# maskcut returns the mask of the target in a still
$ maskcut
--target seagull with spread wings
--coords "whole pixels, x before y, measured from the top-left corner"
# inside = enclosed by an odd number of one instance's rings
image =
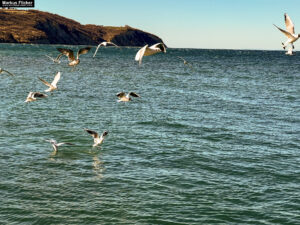
[[[99,134],[96,132],[92,130],[84,128],[85,131],[91,135],[94,139],[94,143],[93,147],[95,147],[103,143],[105,137],[108,133],[108,131],[104,131],[100,137]]]
[[[65,144],[68,145],[74,145],[74,144],[66,142],[57,143],[57,141],[53,139],[49,139],[51,140],[46,140],[44,141],[50,142],[55,152],[58,152],[58,147]]]
[[[51,92],[57,89],[57,84],[61,76],[61,73],[59,72],[55,75],[54,79],[51,84],[39,77],[39,78],[45,85],[49,87],[49,88],[44,91],[47,92]]]
[[[127,102],[132,100],[130,96],[135,97],[140,97],[139,95],[134,92],[129,92],[127,95],[125,92],[121,92],[116,95],[119,99],[118,102]]]
[[[153,45],[149,47],[146,45],[138,51],[135,57],[135,60],[140,62],[138,63],[141,64],[143,56],[149,56],[155,54],[159,52],[163,52],[166,53],[166,48],[164,44],[162,43],[158,43]]]
[[[43,98],[47,97],[47,95],[39,92],[29,92],[29,93],[25,101],[25,102],[29,102],[36,101],[38,97],[39,98]]]
[[[8,71],[4,69],[0,68],[0,74],[4,72],[5,72],[11,76],[14,76],[14,74],[13,74]]]
[[[117,45],[112,42],[108,42],[104,41],[105,42],[101,42],[97,47],[93,56],[94,57],[95,57],[98,50],[101,46],[105,46],[110,45],[118,47]]]
[[[75,66],[79,64],[80,62],[79,57],[80,55],[88,53],[91,48],[92,47],[87,47],[79,49],[77,53],[76,58],[75,58],[73,50],[69,49],[59,48],[56,49],[64,55],[68,57],[69,63],[68,65],[71,66]]]
[[[183,58],[179,56],[177,56],[178,58],[182,60],[184,64],[188,64],[188,62]]]
[[[289,45],[287,44],[291,44],[293,49],[294,49],[294,45],[293,44],[300,36],[300,34],[295,35],[294,25],[292,21],[289,16],[285,12],[284,16],[286,28],[286,30],[284,30],[280,28],[274,24],[273,25],[281,31],[281,32],[287,36],[288,40],[284,43],[282,43],[283,49],[284,49]]]

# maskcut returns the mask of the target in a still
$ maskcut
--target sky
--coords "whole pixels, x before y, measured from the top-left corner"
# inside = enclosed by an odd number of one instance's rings
[[[285,29],[284,17],[284,13],[288,14],[295,25],[295,32],[300,32],[300,0],[291,0],[287,1],[281,0],[150,0],[87,0],[83,1],[77,0],[35,0],[35,9],[57,14],[77,21],[83,24],[92,24],[108,26],[121,26],[128,25],[156,35],[160,37],[168,47],[181,48],[222,49],[245,49],[278,50],[282,49],[281,44],[286,38],[273,24]],[[295,47],[300,46],[300,40],[299,43],[295,42]]]

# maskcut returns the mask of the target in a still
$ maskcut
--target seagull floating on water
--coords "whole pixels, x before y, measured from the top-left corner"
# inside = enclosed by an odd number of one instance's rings
[[[14,74],[13,74],[8,71],[4,69],[0,68],[0,74],[4,72],[5,72],[11,76],[14,76]]]
[[[135,97],[140,97],[139,95],[134,92],[129,92],[127,95],[125,92],[121,92],[116,95],[119,99],[118,102],[127,102],[132,100],[130,97],[130,96]]]
[[[291,44],[293,49],[294,49],[294,45],[293,44],[300,36],[300,34],[296,35],[294,29],[294,25],[292,21],[289,16],[285,13],[284,16],[286,26],[286,30],[284,30],[280,28],[274,24],[272,24],[276,27],[289,38],[288,39],[285,43],[282,43],[283,49],[284,49],[289,45],[287,44]]]
[[[56,58],[52,58],[52,57],[48,55],[44,55],[46,56],[50,59],[55,63],[56,63],[60,64],[61,60],[60,62],[61,55],[62,57],[63,55],[61,52]]]
[[[135,57],[135,60],[140,62],[138,63],[141,64],[143,56],[147,56],[155,54],[159,52],[163,52],[166,53],[166,48],[164,44],[162,43],[158,43],[153,45],[149,47],[146,45],[138,51]]]
[[[57,84],[61,76],[61,74],[59,71],[55,76],[55,77],[51,84],[41,78],[39,78],[45,85],[49,87],[49,88],[44,91],[47,92],[51,92],[57,89]]]
[[[105,42],[100,43],[97,47],[93,56],[94,57],[95,57],[98,50],[101,46],[113,45],[114,46],[119,47],[117,45],[112,42],[108,42],[104,41]]]
[[[36,101],[38,97],[39,98],[43,98],[47,97],[47,95],[39,92],[29,92],[29,93],[25,101],[25,102],[29,102]]]
[[[100,137],[99,138],[99,134],[96,132],[92,130],[84,128],[84,129],[87,133],[91,134],[91,135],[94,139],[94,143],[93,147],[95,147],[103,143],[104,139],[104,138],[108,133],[108,131],[104,131]]]
[[[78,50],[76,58],[75,59],[73,50],[69,49],[58,48],[56,49],[62,53],[62,54],[67,56],[69,61],[69,66],[75,66],[79,64],[80,62],[79,57],[80,55],[88,53],[91,48],[92,47],[85,47],[87,48],[82,48]]]
[[[46,140],[44,141],[50,142],[55,152],[59,151],[58,150],[58,147],[65,144],[68,145],[74,145],[74,144],[66,142],[57,143],[57,141],[53,139],[49,139],[51,140]]]

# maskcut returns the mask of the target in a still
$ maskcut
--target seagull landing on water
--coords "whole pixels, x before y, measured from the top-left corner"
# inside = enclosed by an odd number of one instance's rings
[[[288,40],[284,43],[282,43],[282,46],[284,50],[288,45],[289,44],[291,44],[293,49],[294,49],[294,45],[293,44],[300,36],[300,34],[296,35],[294,29],[294,25],[289,16],[285,13],[284,16],[286,26],[286,30],[284,30],[280,28],[274,24],[272,24],[276,27],[283,33],[287,36]]]
[[[58,152],[58,147],[65,144],[68,145],[74,145],[74,144],[66,142],[59,143],[58,144],[56,140],[52,139],[48,140],[46,140],[44,141],[50,142],[55,152]]]
[[[14,74],[13,74],[8,71],[1,68],[0,69],[0,74],[4,72],[5,72],[11,76],[14,76]]]
[[[163,52],[166,53],[166,48],[164,44],[162,43],[158,43],[153,45],[149,47],[146,45],[138,51],[135,57],[135,60],[140,62],[138,63],[141,64],[143,56],[147,56],[155,54],[159,52]]]
[[[100,43],[97,47],[93,56],[94,57],[95,57],[98,50],[101,46],[113,45],[114,46],[119,47],[117,45],[112,42],[108,42],[104,41],[105,42]]]
[[[99,137],[98,133],[92,130],[84,128],[84,129],[87,133],[91,134],[91,135],[94,139],[94,143],[93,147],[95,147],[103,143],[105,137],[108,133],[108,131],[104,131],[100,137]]]
[[[61,60],[60,62],[61,55],[62,56],[64,55],[61,53],[55,58],[50,57],[52,56],[44,55],[53,61],[55,63],[56,63],[60,64]]]
[[[127,102],[132,100],[130,97],[130,96],[135,97],[140,97],[139,95],[134,92],[129,92],[127,95],[125,92],[121,92],[116,95],[119,99],[118,102]]]
[[[79,64],[80,62],[79,57],[80,55],[88,53],[91,48],[92,47],[85,47],[87,48],[82,48],[78,50],[76,58],[75,59],[73,50],[60,48],[58,48],[56,49],[62,53],[62,54],[67,56],[69,61],[69,66],[75,66]]]
[[[57,89],[57,84],[60,78],[61,74],[62,73],[58,72],[55,77],[51,84],[41,78],[39,78],[45,85],[49,87],[49,88],[44,91],[46,92],[51,92]]]
[[[29,93],[25,101],[25,102],[29,102],[36,101],[38,97],[39,98],[43,98],[47,97],[47,95],[39,92],[29,92]]]

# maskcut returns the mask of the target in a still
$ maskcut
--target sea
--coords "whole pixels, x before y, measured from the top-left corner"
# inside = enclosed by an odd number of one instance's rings
[[[55,57],[59,54],[56,48],[69,48],[75,51],[84,46],[11,44],[0,44],[0,67],[16,75],[10,76],[4,72],[0,74],[0,224],[165,224],[170,225],[227,224],[300,224],[300,52],[293,56],[286,56],[283,51],[188,49],[167,48],[167,52],[144,57],[140,66],[134,59],[139,47],[101,47],[94,59],[95,45],[88,54],[80,56],[81,63],[73,69],[68,66],[67,58],[63,56],[60,64],[54,63],[44,55]],[[43,92],[47,87],[38,78],[51,82],[57,72],[61,72],[58,89],[44,98],[28,103],[24,102],[30,91]],[[92,147],[94,138],[83,129],[92,129],[100,134],[105,130],[109,133],[100,147]],[[141,96],[129,102],[117,102],[119,92],[134,92]],[[48,139],[75,144],[60,146],[56,154]]]

